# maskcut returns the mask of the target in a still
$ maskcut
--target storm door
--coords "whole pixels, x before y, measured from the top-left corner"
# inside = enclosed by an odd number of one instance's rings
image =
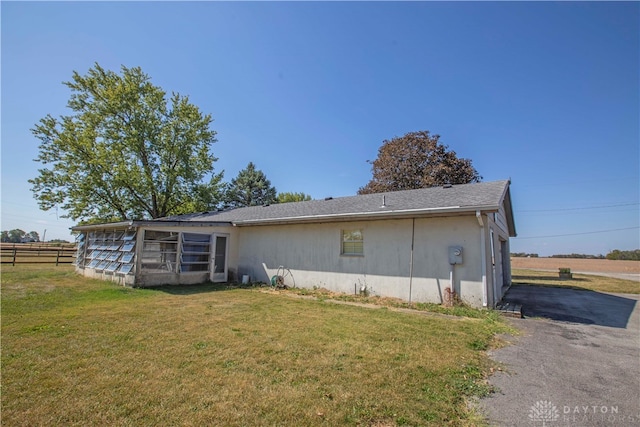
[[[211,282],[226,282],[228,279],[228,267],[227,263],[228,243],[228,235],[220,234],[214,234],[213,238],[214,244],[214,248],[212,260],[211,277]]]

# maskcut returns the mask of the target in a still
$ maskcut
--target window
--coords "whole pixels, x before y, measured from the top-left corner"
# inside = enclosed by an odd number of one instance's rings
[[[86,257],[86,240],[85,242],[86,234],[79,234],[76,239],[77,242],[76,261],[77,266],[84,267],[86,260],[85,255]]]
[[[363,237],[362,230],[358,229],[352,230],[342,230],[342,242],[341,253],[344,255],[364,255]]]
[[[120,251],[127,252],[131,252],[133,249],[135,245],[135,242],[125,242],[120,249]]]
[[[175,273],[206,272],[210,271],[211,239],[211,234],[190,233],[173,231],[145,230],[143,246],[141,257],[141,271],[145,273],[164,273],[171,272]],[[134,255],[129,253],[128,243],[134,243],[125,241],[120,251],[124,253],[118,262],[125,262]],[[125,271],[121,267],[120,271]]]
[[[104,271],[109,272],[115,272],[121,265],[120,263],[116,262],[111,262],[104,270]]]
[[[118,273],[123,274],[127,274],[131,272],[133,268],[133,265],[131,264],[122,264],[118,271]]]
[[[208,234],[184,233],[182,235],[182,250],[180,258],[181,261],[180,266],[180,272],[205,272],[209,271],[210,258],[211,236]]]
[[[141,263],[141,270],[146,273],[163,272],[176,272],[177,263],[178,237],[178,232],[170,232],[150,230],[145,230]]]
[[[116,273],[121,274],[127,274],[133,270],[135,239],[136,234],[135,230],[98,230],[81,234],[78,254],[81,254],[80,246],[82,246],[83,257],[78,256],[77,261],[79,266],[87,265],[86,267],[112,274]],[[124,251],[129,253],[126,259],[122,256]],[[120,268],[126,265],[129,266],[126,268]]]

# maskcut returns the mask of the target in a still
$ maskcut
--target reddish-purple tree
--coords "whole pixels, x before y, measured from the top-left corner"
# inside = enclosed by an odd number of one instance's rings
[[[377,160],[371,161],[373,177],[369,183],[359,189],[358,194],[365,194],[414,189],[450,184],[464,184],[474,182],[479,182],[482,178],[472,165],[471,160],[457,157],[455,152],[439,142],[440,135],[431,135],[429,131],[409,132],[403,136],[384,141],[378,152]]]

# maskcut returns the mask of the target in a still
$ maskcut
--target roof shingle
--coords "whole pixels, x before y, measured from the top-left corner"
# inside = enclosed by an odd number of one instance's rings
[[[182,215],[158,219],[157,221],[229,222],[238,225],[285,222],[299,222],[338,219],[355,219],[363,217],[376,217],[399,216],[412,213],[463,212],[480,209],[497,211],[508,191],[509,180],[486,182],[411,190],[381,193],[298,202],[239,208],[225,211],[217,211]]]

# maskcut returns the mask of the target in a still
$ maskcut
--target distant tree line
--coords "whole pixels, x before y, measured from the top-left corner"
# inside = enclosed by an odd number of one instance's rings
[[[579,254],[574,253],[570,254],[562,254],[552,255],[551,258],[564,258],[583,259],[605,259],[605,256],[603,255]]]
[[[5,243],[28,243],[41,242],[39,234],[35,231],[28,232],[28,233],[20,229],[15,229],[11,230],[7,230],[1,231],[0,242]],[[48,243],[70,243],[69,241],[61,239],[53,239],[46,242]]]
[[[28,232],[28,233],[20,229],[14,229],[7,231],[1,231],[1,235],[0,240],[3,243],[18,243],[39,242],[40,238],[38,233],[34,231]]]
[[[640,260],[640,248],[632,251],[622,251],[617,249],[612,251],[606,255],[606,259],[613,260],[632,260],[636,261]]]
[[[570,254],[559,254],[551,255],[550,258],[561,258],[584,259],[598,259],[621,260],[633,260],[637,261],[640,260],[640,249],[629,251],[622,251],[617,249],[610,252],[605,256],[604,255],[578,254],[574,253]],[[510,253],[511,257],[519,257],[536,258],[540,256],[536,253],[528,253],[521,252],[517,253]]]

